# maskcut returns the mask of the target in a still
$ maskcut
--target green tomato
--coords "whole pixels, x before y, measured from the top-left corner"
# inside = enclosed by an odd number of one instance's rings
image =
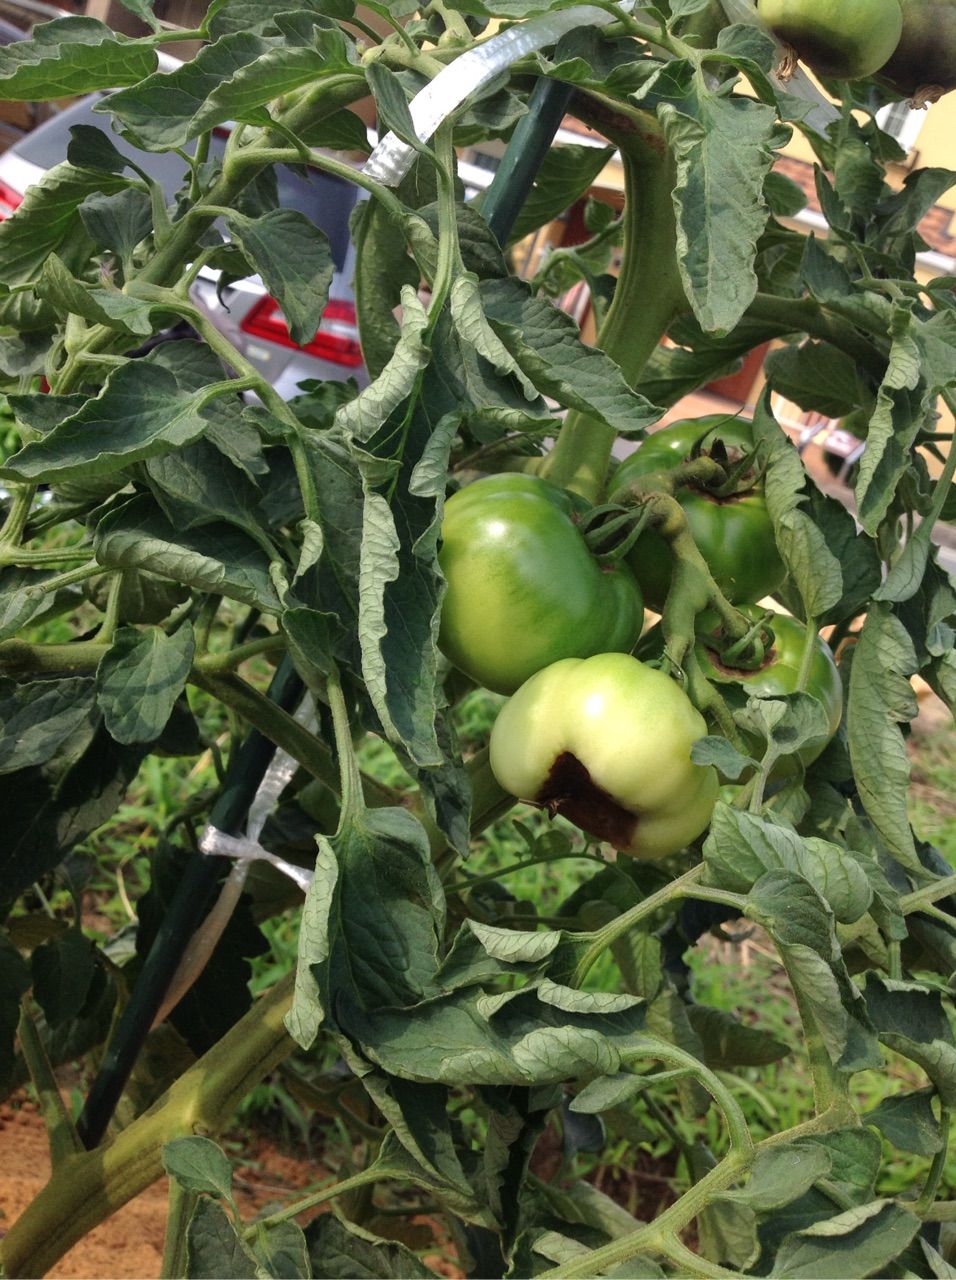
[[[937,100],[943,94],[956,88],[956,0],[899,0],[902,11],[902,35],[894,53],[881,69],[880,74],[896,91],[910,97],[918,97],[923,103]]]
[[[903,23],[899,0],[758,0],[757,10],[760,17],[776,36],[795,50],[799,58],[820,75],[842,79],[857,79],[872,75],[890,59],[900,39]]]
[[[511,693],[536,672],[558,659],[633,649],[644,623],[640,589],[627,565],[603,563],[594,557],[574,521],[587,504],[540,478],[516,473],[485,477],[454,494],[446,503],[439,562],[448,584],[441,615],[439,646],[452,663],[479,683],[499,693]]]
[[[691,762],[691,745],[707,733],[706,723],[679,686],[666,675],[626,654],[606,653],[584,659],[568,659],[554,663],[529,679],[503,707],[490,736],[490,764],[499,784],[513,795],[561,814],[588,833],[633,856],[652,860],[677,852],[699,835],[709,822],[718,791],[716,771]]]
[[[696,652],[705,675],[721,686],[721,693],[732,707],[742,707],[750,696],[779,697],[796,692],[806,636],[805,625],[790,615],[774,614],[770,622],[775,642],[759,668],[750,670],[724,666],[714,649],[720,626],[715,620],[700,630]],[[821,703],[827,716],[828,732],[825,738],[807,745],[798,754],[805,767],[817,758],[835,734],[841,722],[843,707],[842,681],[829,646],[819,635],[815,643],[805,690]],[[759,609],[744,609],[745,613],[755,621],[762,615]],[[751,745],[758,758],[763,753],[762,745],[754,741]]]
[[[779,556],[761,482],[728,498],[717,498],[701,489],[682,487],[675,495],[684,510],[691,533],[721,590],[734,603],[753,602],[774,591],[782,582],[786,572]],[[651,473],[675,469],[700,445],[700,452],[708,453],[719,439],[731,458],[743,456],[753,450],[752,424],[722,415],[679,421],[649,436],[618,468],[613,481],[615,489]],[[668,543],[653,529],[642,534],[628,557],[648,605],[661,612],[671,580],[673,560]]]

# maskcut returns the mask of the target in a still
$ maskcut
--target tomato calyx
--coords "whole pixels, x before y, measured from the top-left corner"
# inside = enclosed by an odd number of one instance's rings
[[[777,658],[776,639],[771,623],[773,612],[760,613],[744,636],[735,637],[727,634],[723,627],[703,632],[700,638],[710,654],[713,665],[724,674],[732,677],[738,674],[752,674],[773,665]]]
[[[637,823],[636,815],[623,807],[605,790],[594,782],[587,768],[572,752],[564,751],[557,757],[537,796],[537,803],[546,808],[552,818],[559,814],[590,834],[619,848],[628,846],[633,840]]]

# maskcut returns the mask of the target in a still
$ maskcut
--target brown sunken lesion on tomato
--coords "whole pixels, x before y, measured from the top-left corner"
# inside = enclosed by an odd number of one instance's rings
[[[593,836],[618,848],[627,848],[632,845],[638,822],[638,816],[620,806],[612,796],[594,782],[585,766],[571,752],[563,752],[557,757],[548,776],[535,797],[535,802],[548,810],[552,817],[559,814]]]

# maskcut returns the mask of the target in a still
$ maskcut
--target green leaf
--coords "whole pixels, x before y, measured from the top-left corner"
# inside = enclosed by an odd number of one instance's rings
[[[943,1139],[940,1125],[932,1106],[935,1090],[930,1088],[888,1097],[862,1117],[865,1123],[876,1126],[887,1140],[899,1149],[926,1157],[934,1155],[943,1148]]]
[[[61,937],[48,941],[34,951],[31,960],[34,996],[50,1028],[57,1028],[77,1016],[86,1002],[97,965],[96,948],[79,930],[74,928]]]
[[[44,333],[25,333],[18,335],[10,335],[0,336],[0,371],[12,377],[22,375],[31,375],[43,372],[52,344],[52,336]]]
[[[872,971],[868,976],[864,992],[868,1011],[882,1043],[920,1065],[935,1085],[943,1105],[951,1109],[956,1103],[956,1047],[940,994],[914,983],[886,979]]]
[[[429,352],[423,341],[428,316],[411,286],[404,286],[401,293],[402,309],[401,334],[392,354],[382,371],[358,397],[340,408],[335,415],[335,426],[363,441],[369,440],[413,390],[420,372],[428,364]]]
[[[200,412],[208,397],[201,393],[183,393],[172,374],[156,364],[130,360],[111,374],[99,396],[86,402],[80,410],[52,429],[44,438],[27,445],[0,467],[0,476],[22,480],[83,479],[108,474],[161,453],[190,443],[202,434],[207,424]]]
[[[205,1197],[200,1197],[187,1226],[187,1254],[186,1277],[204,1280],[257,1280],[260,1273],[255,1257],[238,1236],[234,1223],[217,1202]]]
[[[856,784],[864,809],[893,855],[910,871],[922,871],[916,852],[907,808],[910,764],[900,726],[914,719],[918,705],[909,679],[919,668],[912,642],[901,622],[883,605],[872,605],[852,655],[847,712],[849,750]]]
[[[277,31],[276,16],[288,11],[282,6],[269,5],[266,9],[259,0],[211,0],[204,17],[203,30],[208,39],[217,40],[222,36],[251,30],[257,34],[273,34]],[[354,12],[355,7],[352,0],[296,0],[293,7],[297,11],[312,11],[338,18],[348,19]]]
[[[798,453],[773,417],[769,388],[756,409],[753,421],[754,439],[765,467],[764,483],[767,506],[773,525],[778,549],[803,603],[804,618],[819,619],[838,604],[843,594],[843,577],[840,564],[828,546],[823,531],[814,524],[805,509],[807,476]]]
[[[743,755],[725,738],[714,736],[707,736],[696,741],[691,749],[691,757],[695,763],[703,766],[712,765],[717,768],[722,775],[732,780],[736,780],[749,768],[755,767],[757,762],[749,757]]]
[[[260,494],[245,472],[235,465],[208,439],[200,439],[191,445],[150,459],[145,466],[155,496],[173,527],[186,529],[221,521],[233,524],[261,541],[265,538],[259,506]]]
[[[921,369],[921,353],[915,317],[906,309],[899,307],[893,311],[890,333],[892,340],[889,363],[877,397],[877,405],[870,418],[866,448],[861,458],[855,486],[859,520],[866,532],[873,537],[889,510],[901,478],[911,463],[911,447],[920,428],[925,425],[934,408],[935,396],[929,394]]]
[[[111,195],[94,195],[87,197],[79,207],[80,216],[87,233],[98,250],[115,252],[124,262],[130,259],[136,247],[150,236],[153,228],[151,199],[146,192],[130,188]]]
[[[164,151],[183,146],[189,140],[192,120],[222,84],[229,81],[241,67],[253,62],[271,47],[269,43],[247,30],[223,37],[213,44],[204,46],[194,58],[172,72],[152,74],[131,88],[110,95],[97,105],[96,110],[113,115],[140,146],[149,151]]]
[[[675,345],[659,344],[650,357],[638,381],[638,389],[653,403],[669,407],[691,392],[713,380],[740,371],[742,357],[771,338],[786,335],[787,329],[779,325],[744,317],[731,333],[721,336],[705,333],[691,316],[683,316],[671,326],[668,336]]]
[[[334,268],[328,237],[304,214],[294,209],[277,209],[257,218],[249,218],[237,213],[231,213],[226,222],[230,233],[238,242],[244,254],[261,277],[269,292],[278,302],[287,321],[293,340],[300,345],[310,342],[317,331],[326,304]]]
[[[154,322],[152,316],[157,309],[152,304],[130,296],[115,289],[89,289],[73,276],[56,254],[51,254],[44,266],[36,290],[37,294],[62,312],[75,314],[95,324],[102,324],[142,336],[149,336],[160,326],[161,320]]]
[[[370,376],[376,380],[387,364],[399,338],[400,329],[393,313],[405,288],[417,288],[421,272],[406,252],[397,251],[396,241],[400,230],[395,220],[377,200],[360,201],[353,211],[350,222],[351,236],[356,248],[356,261],[354,282],[355,304],[363,354]]]
[[[286,43],[262,42],[264,47],[254,60],[242,61],[213,87],[186,127],[187,136],[192,139],[228,120],[263,125],[271,120],[266,105],[301,87],[316,84],[321,78],[350,72],[359,80],[361,73],[355,62],[354,47],[350,39],[338,26],[327,19],[301,12],[278,14],[275,25],[285,26]],[[238,35],[225,37],[206,50],[215,49],[229,41],[240,39]],[[301,18],[304,30],[300,31],[291,24]]]
[[[640,1033],[644,1020],[644,1003],[632,997],[580,991],[543,980],[533,988],[489,996],[470,990],[421,1002],[413,1009],[381,1009],[349,1019],[349,1033],[362,1044],[367,1055],[390,1074],[421,1082],[439,1081],[449,1085],[539,1085],[611,1075],[622,1069],[623,1057],[643,1043]]]
[[[5,1096],[14,1079],[15,1059],[14,1046],[20,1015],[20,998],[30,988],[31,978],[29,967],[17,949],[4,934],[0,932],[0,1091]]]
[[[577,144],[552,146],[537,172],[533,186],[515,221],[509,236],[509,243],[515,243],[563,213],[583,194],[588,191],[612,155],[611,149]]]
[[[266,1221],[259,1229],[253,1243],[253,1251],[266,1275],[281,1280],[295,1280],[313,1275],[304,1231],[294,1221],[287,1221],[270,1224]]]
[[[227,525],[210,524],[194,530],[176,530],[146,495],[139,495],[113,510],[98,523],[94,536],[96,558],[107,567],[143,569],[203,591],[218,593],[257,607],[268,613],[278,613],[281,607],[269,570],[269,562],[260,547],[243,533]]]
[[[770,1275],[781,1278],[818,1277],[824,1279],[837,1275],[860,1275],[885,1274],[885,1269],[911,1242],[920,1226],[920,1219],[912,1212],[891,1201],[877,1200],[868,1205],[858,1206],[787,1236],[779,1249]]]
[[[381,62],[376,60],[367,66],[366,73],[369,85],[374,97],[379,118],[382,125],[415,150],[426,156],[431,154],[430,148],[420,140],[412,119],[405,90],[399,77]]]
[[[359,628],[363,672],[368,692],[390,740],[402,745],[417,765],[431,769],[445,764],[445,755],[437,739],[435,720],[439,703],[437,629],[443,582],[436,560],[448,459],[458,420],[452,413],[435,424],[426,444],[438,453],[426,459],[427,471],[414,469],[408,480],[410,493],[400,484],[391,505],[370,487],[366,488],[359,572],[360,613]],[[408,440],[403,477],[414,457],[419,430]],[[428,428],[419,413],[415,425]]]
[[[741,1066],[764,1066],[781,1059],[791,1052],[789,1047],[762,1029],[740,1021],[730,1013],[703,1005],[689,1004],[687,1011],[691,1026],[703,1045],[704,1061],[713,1069],[726,1070]]]
[[[358,1009],[415,1003],[432,990],[444,904],[424,829],[406,809],[387,808],[364,811],[331,840],[319,835],[315,877],[307,894],[300,931],[295,999],[287,1023],[291,1035],[308,1048],[335,1000]]]
[[[0,679],[0,773],[7,773],[48,762],[78,730],[90,727],[93,708],[93,683],[87,676],[20,683],[11,679]]]
[[[36,101],[74,97],[106,88],[134,84],[150,74],[156,67],[157,57],[155,50],[116,33],[97,19],[76,16],[58,19],[34,27],[30,39],[17,41],[0,48],[0,94],[4,99]]]
[[[741,811],[719,800],[703,850],[709,873],[718,887],[745,894],[765,873],[778,870],[795,873],[814,887],[841,923],[853,923],[867,911],[873,898],[873,891],[865,871],[847,852],[836,845],[816,837],[801,837],[788,827],[777,825],[757,815]]]
[[[154,31],[161,31],[162,27],[153,11],[154,0],[120,0],[124,7],[136,16]]]
[[[87,243],[78,207],[91,194],[105,194],[123,189],[127,184],[123,176],[94,169],[80,169],[67,162],[53,166],[28,187],[23,200],[11,217],[0,223],[0,283],[13,286],[36,280],[51,253],[61,251],[61,246]]]
[[[192,626],[187,621],[169,636],[156,626],[141,631],[133,627],[123,627],[118,630],[108,653],[101,659],[96,676],[97,701],[111,736],[121,743],[152,743],[160,736],[186,683],[192,664],[195,646]]]
[[[765,366],[768,378],[774,390],[805,409],[818,412],[832,418],[840,418],[869,403],[869,397],[855,362],[847,355],[830,344],[810,340],[799,346],[787,346],[769,354]]]
[[[0,850],[0,881],[6,901],[11,901],[27,887],[58,864],[74,846],[109,819],[125,796],[129,783],[138,770],[143,754],[142,749],[121,747],[101,727],[78,757],[55,778],[34,767],[0,776],[0,807],[4,815],[4,840]]]
[[[232,1194],[232,1166],[225,1154],[215,1142],[199,1135],[174,1139],[164,1144],[162,1151],[162,1162],[166,1173],[177,1181],[184,1190],[208,1195],[229,1200]]]
[[[763,767],[770,767],[776,761],[799,753],[806,749],[822,751],[831,735],[826,710],[820,701],[810,694],[799,692],[779,698],[751,696],[744,707],[734,712],[735,721],[749,734],[754,735],[764,746]]]
[[[754,264],[757,243],[767,223],[768,212],[763,193],[764,182],[774,160],[773,145],[779,142],[775,110],[753,100],[696,90],[687,102],[686,113],[667,102],[658,107],[659,117],[678,169],[673,201],[677,212],[677,259],[686,295],[703,330],[728,332],[737,324],[758,290]]]
[[[407,1246],[398,1241],[384,1241],[355,1223],[343,1221],[332,1212],[315,1217],[306,1230],[308,1253],[313,1275],[332,1280],[423,1280],[434,1275]]]
[[[861,995],[849,978],[834,931],[832,911],[815,888],[806,880],[789,870],[769,871],[752,887],[745,914],[765,927],[777,945],[792,984],[804,1006],[811,1010],[832,1063],[845,1071],[856,1071],[883,1065],[876,1038]]]
[[[129,159],[118,150],[105,130],[89,125],[79,124],[70,127],[70,141],[67,148],[67,159],[74,168],[100,170],[112,174],[121,174],[129,165]]]
[[[503,281],[491,280],[482,282],[481,291],[485,314],[527,379],[544,395],[551,396],[561,404],[588,414],[618,431],[632,432],[652,424],[661,412],[629,387],[619,367],[599,349],[584,345],[573,321],[545,300],[534,297],[523,282],[511,278]]]
[[[600,1077],[591,1081],[575,1095],[570,1104],[570,1110],[575,1113],[591,1115],[610,1110],[623,1105],[649,1088],[653,1087],[653,1081],[636,1074],[624,1072],[613,1075]]]

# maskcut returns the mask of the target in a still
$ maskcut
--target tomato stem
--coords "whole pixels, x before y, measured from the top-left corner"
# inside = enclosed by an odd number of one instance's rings
[[[622,149],[625,184],[625,204],[622,218],[623,260],[614,296],[598,336],[598,344],[620,367],[630,387],[635,385],[646,363],[678,313],[687,306],[676,260],[676,233],[672,194],[675,176],[669,153],[658,157],[656,163],[640,162]],[[572,410],[561,430],[556,445],[541,468],[541,474],[558,486],[568,488],[594,502],[601,494],[616,434],[613,428],[583,413]]]

